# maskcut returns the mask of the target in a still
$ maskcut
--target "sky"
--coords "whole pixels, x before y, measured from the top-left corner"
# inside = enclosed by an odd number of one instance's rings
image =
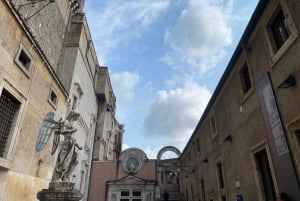
[[[156,158],[158,151],[165,146],[174,146],[182,151],[193,132],[233,53],[259,0],[124,0],[85,0],[84,12],[85,12],[100,66],[108,67],[113,90],[116,97],[116,117],[119,123],[124,125],[123,149],[133,147],[141,149],[152,159]]]

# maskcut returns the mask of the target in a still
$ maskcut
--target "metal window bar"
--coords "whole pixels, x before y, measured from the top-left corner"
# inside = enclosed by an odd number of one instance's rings
[[[16,100],[13,96],[4,89],[0,97],[0,157],[4,157],[5,152],[6,154],[6,149],[9,139],[9,137],[12,125],[15,118],[14,118],[20,107],[20,102]]]

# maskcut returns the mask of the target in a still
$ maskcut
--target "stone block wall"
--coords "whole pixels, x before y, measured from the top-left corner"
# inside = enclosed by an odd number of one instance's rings
[[[46,56],[48,61],[51,65],[52,68],[56,71],[59,65],[61,58],[65,35],[66,35],[67,27],[56,2],[48,4],[48,1],[42,2],[38,2],[33,4],[25,5],[30,2],[26,0],[13,0],[11,1],[14,6],[15,11],[18,13],[23,21],[29,29],[34,38],[37,42],[43,52]]]

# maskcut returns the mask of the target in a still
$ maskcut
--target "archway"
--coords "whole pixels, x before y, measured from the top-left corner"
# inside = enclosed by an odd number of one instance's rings
[[[172,146],[165,146],[158,152],[157,157],[157,174],[158,182],[161,187],[164,186],[163,188],[165,188],[165,185],[170,185],[179,184],[178,175],[178,170],[177,172],[178,167],[180,164],[180,159],[181,153],[176,147]],[[166,159],[162,159],[162,155],[166,152],[167,152],[170,151],[176,154],[177,156],[177,158]],[[165,189],[161,189],[161,191],[163,190]]]
[[[170,151],[174,152],[178,157],[178,159],[181,155],[181,153],[176,147],[172,146],[166,146],[164,147],[158,152],[157,157],[157,161],[159,165],[162,156],[165,152]]]

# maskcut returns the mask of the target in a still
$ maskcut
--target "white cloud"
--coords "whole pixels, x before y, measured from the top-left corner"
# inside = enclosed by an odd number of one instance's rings
[[[163,58],[166,63],[174,67],[190,66],[199,70],[199,72],[203,74],[210,68],[215,67],[218,61],[223,58],[226,53],[224,48],[230,44],[232,40],[232,32],[229,21],[229,16],[231,12],[232,5],[232,1],[228,1],[226,5],[222,0],[190,0],[187,8],[183,10],[180,17],[175,25],[167,30],[165,36],[165,43],[169,45],[171,49]]]
[[[130,101],[134,99],[135,97],[135,88],[136,86],[139,82],[140,81],[140,77],[138,73],[136,72],[122,71],[124,72],[112,73],[110,76],[114,92],[118,100],[118,102],[125,103]]]
[[[185,144],[192,133],[206,106],[211,95],[210,91],[205,87],[200,86],[195,83],[188,83],[182,88],[178,88],[174,90],[168,90],[170,91],[163,90],[158,92],[156,96],[155,100],[150,103],[144,122],[144,126],[145,132],[148,137],[161,137],[164,139],[169,139],[169,144],[177,147],[181,150]]]
[[[149,159],[157,159],[157,155],[159,151],[163,148],[162,146],[158,147],[154,147],[148,146],[144,149],[144,151]],[[166,159],[175,158],[179,157],[174,152],[170,151],[165,151],[167,152],[164,152],[161,158],[162,159]]]
[[[162,147],[153,147],[147,146],[144,150],[144,151],[149,159],[156,159],[157,157],[157,155],[159,151]]]
[[[170,0],[130,0],[126,1],[120,0],[115,0],[113,1],[107,1],[105,5],[100,5],[98,9],[93,8],[86,8],[87,17],[89,22],[93,23],[91,30],[93,34],[93,38],[95,39],[96,49],[100,50],[97,55],[101,57],[101,62],[106,60],[110,60],[109,56],[116,50],[119,45],[127,42],[133,38],[139,37],[141,31],[149,27],[153,22],[157,20],[161,13],[165,11],[168,7],[170,3]]]
[[[131,147],[129,145],[124,143],[123,145],[122,143],[122,151],[126,150],[127,149]]]

